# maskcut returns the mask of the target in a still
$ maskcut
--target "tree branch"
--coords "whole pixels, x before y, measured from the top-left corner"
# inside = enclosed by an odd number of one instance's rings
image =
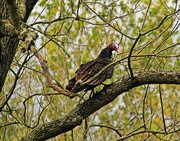
[[[137,38],[131,37],[128,35],[127,35],[118,29],[114,26],[112,25],[102,17],[103,16],[97,15],[99,14],[95,11],[87,4],[83,1],[81,0],[81,4],[82,3],[96,15],[104,22],[116,31],[128,38],[132,40],[135,40]]]
[[[134,76],[131,65],[131,57],[133,50],[135,47],[138,41],[141,37],[141,36],[140,32],[137,38],[134,42],[134,43],[131,48],[130,52],[128,56],[128,65],[131,77],[131,79],[134,79]]]
[[[159,93],[161,106],[162,116],[164,128],[164,132],[167,133],[166,124],[164,114],[165,116],[164,112],[164,110],[163,106],[164,108],[163,103],[161,90],[161,86],[159,84]]]
[[[6,0],[7,4],[7,5],[9,8],[10,13],[13,24],[15,28],[19,30],[20,28],[20,24],[21,26],[20,21],[21,21],[19,15],[17,8],[17,6],[15,2],[16,1],[10,0]]]
[[[50,84],[51,88],[52,88],[58,92],[64,95],[69,97],[71,96],[71,92],[68,91],[63,89],[63,87],[55,80],[53,78],[50,73],[47,65],[46,62],[36,48],[36,47],[32,45],[30,49],[31,49],[31,50],[37,58],[39,61],[43,70],[43,71],[48,83]]]
[[[30,134],[21,139],[21,141],[31,141],[31,140],[35,141],[39,141],[46,140],[71,130],[82,123],[83,119],[84,119],[92,114],[104,106],[111,102],[123,93],[128,91],[133,88],[137,87],[141,85],[150,84],[180,84],[180,71],[176,72],[170,71],[161,70],[159,71],[155,71],[141,72],[135,76],[133,80],[129,77],[127,76],[123,77],[117,81],[108,86],[104,87],[101,91],[96,93],[94,97],[92,97],[85,101],[81,104],[77,105],[74,110],[73,110],[68,114],[64,117],[51,122],[40,125],[36,128],[32,130]]]
[[[2,88],[4,84],[6,76],[11,64],[15,54],[18,44],[19,40],[18,38],[14,38],[16,37],[20,34],[19,33],[18,29],[21,23],[16,19],[15,18],[18,11],[13,7],[16,7],[14,1],[7,0],[1,0],[0,3],[1,8],[0,9],[0,38],[1,36],[0,41],[0,93],[2,90]],[[27,0],[26,3],[26,9],[24,12],[26,12],[25,17],[23,21],[26,22],[33,8],[37,1],[38,0]],[[15,23],[15,26],[16,24],[18,28],[16,29],[12,27],[14,26],[10,23],[6,23],[11,17],[11,15],[14,21],[12,23],[16,22]],[[21,2],[18,8],[20,12],[20,16],[22,16],[23,15],[23,10],[20,8],[24,8],[24,4],[22,7],[22,2],[20,1],[17,2]],[[10,3],[8,4],[7,5],[7,1]],[[4,37],[4,36],[8,36],[9,37]],[[20,17],[20,18],[24,18],[22,17]],[[10,12],[9,10],[10,7]],[[13,12],[15,11],[16,13]],[[19,20],[19,16],[18,18]]]

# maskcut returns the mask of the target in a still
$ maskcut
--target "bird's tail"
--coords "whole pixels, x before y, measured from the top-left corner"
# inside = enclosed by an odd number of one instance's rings
[[[70,80],[69,79],[69,83],[66,87],[67,90],[71,91],[74,86],[76,83],[75,77],[73,78]]]

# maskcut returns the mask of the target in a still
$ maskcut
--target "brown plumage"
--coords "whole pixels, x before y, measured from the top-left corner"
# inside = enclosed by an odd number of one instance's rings
[[[102,50],[98,57],[94,60],[91,61],[84,64],[81,64],[79,69],[74,73],[76,73],[75,77],[70,80],[69,79],[69,84],[65,87],[70,91],[71,91],[75,85],[78,80],[79,83],[79,81],[83,82],[87,81],[91,79],[100,71],[106,66],[111,63],[112,63],[112,58],[111,60],[112,52],[113,50],[117,51],[118,49],[115,45],[111,44],[106,47],[106,48]],[[74,91],[76,93],[82,91],[82,90],[87,91],[92,89],[99,85],[104,81],[107,79],[109,79],[112,77],[114,69],[114,66],[110,66],[98,76],[87,84],[79,87]]]

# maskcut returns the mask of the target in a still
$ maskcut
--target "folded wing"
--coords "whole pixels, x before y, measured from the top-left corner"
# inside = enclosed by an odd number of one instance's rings
[[[106,66],[112,62],[112,60],[110,59],[102,58],[98,58],[94,60],[87,63],[81,65],[79,69],[75,72],[76,74],[76,76],[72,79],[70,80],[69,84],[66,88],[70,90],[72,89],[77,81],[85,82],[90,80]],[[104,81],[111,78],[114,70],[114,66],[110,66],[112,67],[109,67],[100,74],[87,84],[83,86],[81,86],[74,92],[78,92],[83,90],[86,91],[90,90],[101,84]]]

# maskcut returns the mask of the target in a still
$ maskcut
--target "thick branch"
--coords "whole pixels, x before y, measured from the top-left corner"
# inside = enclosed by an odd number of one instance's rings
[[[33,129],[31,133],[23,138],[22,137],[22,141],[32,141],[30,140],[36,141],[40,141],[48,139],[61,134],[63,133],[71,130],[82,123],[83,119],[84,119],[92,114],[115,99],[121,94],[128,91],[133,88],[141,85],[150,84],[180,84],[180,72],[176,72],[160,70],[161,71],[156,71],[142,72],[135,76],[133,80],[128,77],[123,77],[117,81],[108,86],[104,88],[99,92],[96,93],[95,96],[90,98],[81,104],[77,105],[75,109],[70,112],[69,114],[62,118],[39,126],[37,128]]]
[[[1,5],[0,12],[0,93],[1,91],[5,81],[6,76],[11,64],[15,54],[18,45],[19,39],[15,38],[18,34],[19,33],[18,29],[20,23],[21,22],[14,18],[18,16],[13,14],[17,14],[17,11],[17,10],[13,8],[16,7],[14,2],[14,0],[12,4],[10,0],[0,0],[0,7]],[[25,17],[23,21],[25,22],[28,18],[30,13],[37,1],[38,0],[29,0],[26,2],[25,0],[26,6],[26,10],[22,10],[21,8],[25,6],[23,5],[22,7],[22,2],[20,1],[17,2],[21,2],[18,7],[20,12],[20,15],[23,15],[23,11],[26,12]],[[8,21],[11,19],[11,15],[13,15],[13,21],[14,19],[13,25],[4,21]],[[13,27],[14,23],[18,28],[17,29],[13,29]],[[7,5],[7,1],[9,2]],[[16,13],[14,13],[14,9],[15,11]],[[22,16],[21,18],[23,18]]]
[[[18,11],[17,10],[17,6],[15,2],[16,1],[10,0],[6,0],[7,4],[8,7],[10,12],[8,13],[10,13],[13,24],[16,29],[20,29],[20,20],[21,22]]]

